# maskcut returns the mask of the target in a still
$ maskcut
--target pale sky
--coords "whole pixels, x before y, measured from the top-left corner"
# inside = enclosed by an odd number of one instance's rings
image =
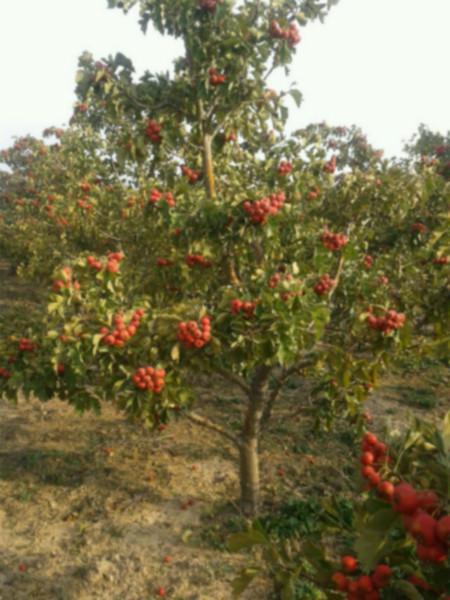
[[[313,122],[325,121],[332,125],[358,125],[367,133],[369,140],[389,156],[399,154],[403,144],[423,122],[433,129],[444,132],[450,129],[450,34],[450,0],[342,0],[332,10],[324,25],[315,23],[304,28],[292,71],[292,77],[305,96],[301,109],[291,108],[290,127],[297,128]],[[78,56],[85,50],[91,51],[96,59],[121,51],[132,59],[139,73],[146,68],[152,71],[167,70],[178,51],[177,43],[150,30],[145,37],[138,27],[136,15],[125,16],[118,10],[107,10],[107,0],[0,0],[0,148],[10,145],[14,137],[29,133],[39,137],[45,127],[65,125],[68,121],[75,99],[73,91]],[[272,81],[271,86],[280,89],[287,86],[282,75]]]

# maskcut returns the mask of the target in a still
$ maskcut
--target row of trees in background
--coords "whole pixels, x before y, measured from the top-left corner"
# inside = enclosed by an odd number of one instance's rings
[[[309,381],[318,423],[331,428],[336,415],[363,425],[362,405],[384,370],[406,355],[448,357],[450,312],[448,295],[450,141],[422,129],[410,146],[410,160],[388,161],[369,145],[359,129],[313,125],[286,136],[287,100],[300,104],[301,94],[295,87],[281,93],[268,88],[268,77],[278,67],[288,72],[300,38],[299,27],[328,12],[319,0],[273,2],[216,0],[109,0],[110,7],[128,10],[138,3],[144,30],[150,22],[159,32],[181,38],[186,52],[175,62],[173,75],[145,73],[137,80],[131,60],[121,54],[99,61],[84,53],[77,76],[78,101],[69,128],[45,130],[43,140],[25,137],[0,154],[9,170],[0,172],[0,249],[20,274],[43,287],[39,313],[3,322],[0,341],[0,392],[13,399],[19,390],[47,401],[56,395],[82,410],[99,410],[103,401],[113,402],[127,414],[155,427],[182,416],[214,431],[234,446],[239,466],[242,510],[254,516],[259,508],[259,443],[285,386],[298,376]],[[220,378],[237,388],[242,398],[240,431],[213,421],[195,410],[195,383],[203,374]]]

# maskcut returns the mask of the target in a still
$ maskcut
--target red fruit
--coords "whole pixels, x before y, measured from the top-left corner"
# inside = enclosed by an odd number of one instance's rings
[[[380,495],[386,499],[390,501],[392,500],[394,492],[395,489],[393,484],[391,482],[387,481],[381,481],[377,487],[377,489]]]
[[[167,564],[173,563],[172,562],[172,557],[169,555],[165,555],[163,559],[163,562]]]
[[[445,544],[450,545],[450,515],[446,515],[439,519],[436,525],[436,535],[440,541]]]
[[[337,590],[342,591],[347,591],[349,582],[346,576],[341,572],[336,572],[332,575],[331,579]]]
[[[377,442],[378,441],[376,436],[372,433],[371,432],[367,432],[364,436],[364,441],[371,446],[375,445]]]
[[[374,468],[368,465],[362,467],[361,472],[362,476],[366,479],[370,479],[376,476],[377,474]]]
[[[403,482],[395,486],[393,497],[393,507],[394,511],[399,512],[406,514],[411,514],[417,509],[418,505],[418,499],[416,491],[408,484]]]
[[[389,580],[392,574],[392,570],[388,565],[384,564],[379,564],[375,569],[371,577],[372,581],[376,588],[382,588],[389,584]]]
[[[341,564],[343,568],[346,573],[350,573],[354,572],[357,568],[358,564],[356,559],[352,556],[346,555],[341,558]]]
[[[446,547],[439,543],[431,546],[425,546],[421,544],[417,544],[416,548],[416,552],[419,559],[423,562],[432,562],[437,564],[446,560],[447,556],[447,551]]]
[[[156,595],[159,597],[165,597],[166,595],[166,591],[164,587],[159,587],[156,591]]]
[[[359,577],[357,581],[358,585],[358,590],[361,592],[368,593],[372,591],[373,591],[373,583],[370,577],[366,575],[363,575]]]
[[[22,572],[26,572],[28,568],[26,564],[24,563],[20,563],[18,567],[19,571]]]
[[[369,452],[364,452],[361,457],[361,463],[364,465],[371,465],[374,463],[375,457],[373,453]]]
[[[414,585],[419,588],[427,591],[432,590],[432,587],[423,579],[415,575],[411,575],[408,579],[408,581]]]
[[[419,507],[423,509],[426,512],[431,514],[436,511],[439,507],[439,498],[434,492],[430,490],[425,490],[427,491],[422,491],[417,494],[419,502]]]
[[[421,544],[428,546],[434,545],[437,541],[435,530],[436,529],[437,521],[432,517],[420,509],[416,512],[409,528],[410,534]]]

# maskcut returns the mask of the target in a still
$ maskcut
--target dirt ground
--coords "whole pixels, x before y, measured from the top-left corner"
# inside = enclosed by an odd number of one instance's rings
[[[232,600],[230,583],[245,562],[245,555],[230,554],[225,547],[226,534],[243,526],[237,505],[238,487],[235,451],[213,433],[199,429],[185,420],[174,422],[161,432],[150,432],[127,420],[110,406],[105,406],[100,417],[92,414],[77,415],[72,408],[56,400],[45,403],[20,401],[16,406],[0,400],[0,600],[152,600],[163,587],[170,600]],[[262,488],[266,510],[293,494],[299,497],[335,492],[346,482],[336,478],[337,468],[349,459],[349,446],[343,442],[345,431],[319,436],[313,431],[311,411],[303,389],[289,389],[288,401],[282,403],[262,444]],[[411,414],[438,416],[450,406],[449,371],[430,370],[428,377],[410,375],[390,378],[368,403],[378,427],[392,420],[393,427],[407,421]],[[221,387],[218,382],[205,382],[198,390],[200,408],[231,425],[239,418],[239,398],[235,390]],[[11,305],[4,300],[22,292],[13,278],[4,278],[0,299],[0,311]],[[253,586],[242,596],[243,600],[269,600],[268,588],[262,581]],[[297,408],[292,412],[293,398],[297,398]]]

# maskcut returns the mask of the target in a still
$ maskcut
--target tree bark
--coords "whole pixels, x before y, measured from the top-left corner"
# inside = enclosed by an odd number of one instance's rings
[[[204,177],[206,186],[207,194],[210,199],[214,199],[216,197],[215,182],[214,169],[213,164],[211,143],[212,139],[211,135],[204,133],[203,136],[203,165]]]
[[[240,448],[240,482],[241,496],[240,501],[242,511],[248,516],[255,517],[259,511],[260,492],[259,459],[258,450],[261,420],[265,399],[265,393],[269,376],[271,371],[271,367],[263,365],[256,369],[250,388],[249,401],[241,437]]]
[[[260,497],[260,478],[259,467],[258,440],[256,436],[241,441],[240,449],[240,484],[241,496],[240,501],[242,510],[245,515],[252,516],[256,515],[259,507]]]

